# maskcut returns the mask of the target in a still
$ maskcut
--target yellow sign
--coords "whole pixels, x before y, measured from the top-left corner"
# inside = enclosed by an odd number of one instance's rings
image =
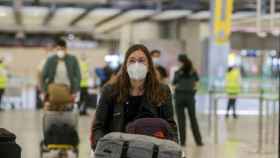
[[[233,5],[233,1],[235,0],[215,0],[214,15],[214,32],[215,40],[216,42],[221,44],[229,41],[230,36],[231,32],[232,19]]]

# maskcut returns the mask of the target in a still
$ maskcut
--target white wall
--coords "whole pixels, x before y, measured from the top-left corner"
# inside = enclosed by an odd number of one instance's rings
[[[7,63],[10,72],[15,75],[22,77],[25,77],[35,79],[36,75],[37,69],[40,63],[46,56],[46,54],[44,48],[23,48],[25,47],[17,48],[13,48],[3,47],[5,48],[0,48],[0,56],[7,57],[12,59],[11,61]],[[104,65],[104,57],[108,52],[108,48],[97,48],[93,49],[69,49],[69,51],[74,53],[75,55],[79,56],[79,53],[87,53],[88,55],[88,59],[92,67],[99,67]]]
[[[120,30],[120,51],[121,53],[125,53],[128,48],[133,44],[143,44],[145,41],[158,40],[159,38],[160,33],[158,23],[149,21],[144,21],[142,22],[130,23],[122,26]]]
[[[132,29],[132,43],[140,43],[147,40],[155,40],[159,39],[160,34],[159,29],[158,23],[154,22],[137,22],[139,23],[134,23]]]

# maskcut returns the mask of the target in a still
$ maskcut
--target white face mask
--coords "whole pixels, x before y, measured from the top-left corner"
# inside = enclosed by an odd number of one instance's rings
[[[138,80],[142,80],[146,78],[147,73],[148,69],[147,71],[147,66],[141,63],[136,62],[136,63],[128,65],[127,70],[128,74],[130,78],[131,79]]]
[[[109,67],[114,70],[118,68],[119,64],[116,62],[111,62],[110,64],[109,62]]]
[[[160,63],[160,58],[154,58],[152,59],[154,64],[157,65],[161,64]]]
[[[61,50],[59,51],[57,51],[57,56],[60,58],[64,58],[65,54],[65,52]]]

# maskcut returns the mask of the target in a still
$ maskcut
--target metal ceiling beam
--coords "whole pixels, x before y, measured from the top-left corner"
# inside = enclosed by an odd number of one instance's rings
[[[127,23],[129,23],[150,17],[156,13],[156,11],[152,10],[138,9],[134,9],[136,10],[128,10],[125,14],[123,13],[115,18],[108,21],[97,26],[95,30],[96,33],[103,33],[110,32],[110,31],[120,27],[121,26]]]
[[[48,25],[48,24],[52,19],[55,15],[56,11],[56,6],[54,5],[53,4],[49,10],[49,13],[48,14],[44,19],[43,23],[44,27],[46,25]]]
[[[22,25],[22,16],[20,11],[14,10],[14,14],[16,23],[18,25]]]
[[[124,10],[119,13],[111,17],[105,19],[100,22],[99,22],[94,26],[97,27],[105,23],[110,21],[119,17],[127,12],[128,11]]]
[[[85,13],[83,13],[73,20],[70,24],[70,26],[73,26],[74,25],[87,16],[92,10],[93,9],[88,9],[83,12]]]
[[[14,0],[13,2],[14,8],[13,6],[14,11],[14,15],[15,19],[17,25],[22,25],[22,17],[21,13],[22,5],[22,0]]]

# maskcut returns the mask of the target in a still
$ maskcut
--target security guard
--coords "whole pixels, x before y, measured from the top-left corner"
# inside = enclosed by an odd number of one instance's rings
[[[226,84],[225,89],[228,95],[228,102],[226,118],[230,117],[229,116],[229,112],[232,107],[233,110],[233,116],[236,120],[237,116],[236,111],[236,98],[240,92],[241,82],[241,77],[239,69],[234,67],[229,67],[226,76]]]
[[[87,115],[87,104],[88,96],[89,81],[90,77],[89,72],[89,65],[86,60],[86,56],[84,55],[83,54],[80,61],[81,75],[82,77],[80,85],[81,89],[80,92],[80,99],[79,104],[80,114],[83,115]]]
[[[7,84],[8,79],[7,76],[6,67],[4,63],[3,64],[3,59],[0,59],[0,111],[1,111],[3,110],[1,106],[2,101],[2,97],[5,91]]]
[[[196,144],[199,146],[203,146],[203,144],[198,124],[197,122],[195,106],[195,101],[196,85],[199,78],[197,74],[192,65],[192,63],[185,54],[180,54],[178,57],[178,62],[180,63],[180,67],[178,71],[175,72],[175,76],[173,82],[174,87],[175,85],[175,100],[176,112],[178,121],[180,140],[180,144],[183,146],[187,145],[186,144],[186,124],[185,107],[186,109],[187,107],[190,120],[192,132],[194,136]]]

